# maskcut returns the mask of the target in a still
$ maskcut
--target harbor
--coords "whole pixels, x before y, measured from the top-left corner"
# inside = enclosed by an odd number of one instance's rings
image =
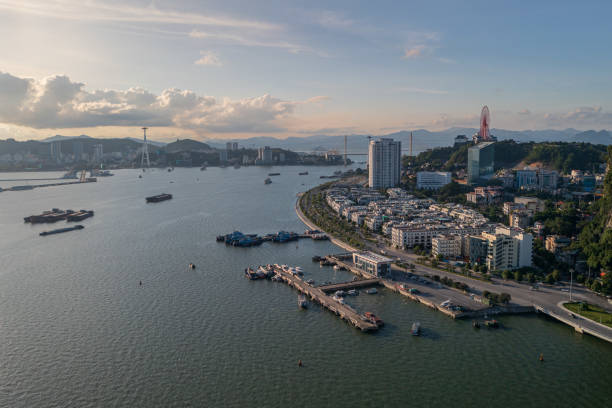
[[[368,312],[360,314],[354,309],[336,296],[329,296],[326,292],[332,291],[331,287],[343,288],[349,288],[360,287],[357,282],[349,282],[341,284],[327,285],[320,287],[313,286],[302,279],[295,271],[288,267],[276,264],[272,265],[261,266],[257,269],[265,269],[268,273],[261,271],[261,278],[268,277],[273,280],[283,282],[292,287],[302,294],[338,316],[339,318],[348,322],[363,332],[372,332],[377,330],[383,324],[379,318],[375,323],[375,316]],[[371,286],[378,283],[371,280],[363,283],[366,286]]]

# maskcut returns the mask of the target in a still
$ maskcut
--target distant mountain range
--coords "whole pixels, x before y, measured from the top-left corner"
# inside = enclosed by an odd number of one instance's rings
[[[318,135],[306,137],[292,137],[285,139],[278,139],[270,137],[257,137],[245,139],[209,140],[205,141],[212,147],[223,148],[226,142],[238,142],[240,146],[249,147],[257,147],[267,145],[297,151],[330,150],[334,149],[340,152],[344,152],[344,136],[335,136]],[[500,140],[512,139],[518,142],[543,142],[548,141],[553,142],[557,141],[564,142],[583,142],[608,145],[612,144],[612,136],[609,131],[603,130],[598,132],[593,130],[582,132],[575,129],[555,130],[537,130],[515,131],[500,129],[494,129],[490,132]],[[413,153],[418,153],[431,148],[453,145],[455,136],[462,134],[470,138],[478,130],[474,128],[451,128],[441,131],[434,132],[423,129],[413,130]],[[348,153],[363,153],[367,151],[368,141],[368,135],[348,135]],[[410,131],[402,131],[381,136],[402,141],[402,148],[406,154],[410,147]]]
[[[159,147],[171,145],[171,150],[187,150],[189,144],[195,151],[206,151],[212,149],[224,149],[227,142],[237,142],[241,147],[250,148],[257,148],[263,146],[271,146],[296,151],[312,152],[317,150],[324,151],[336,149],[339,153],[344,151],[344,136],[315,135],[302,137],[291,137],[284,139],[269,137],[256,137],[244,139],[212,139],[199,142],[188,139],[178,140],[169,144],[152,140],[148,140],[150,144]],[[608,145],[612,144],[612,134],[606,130],[597,131],[593,130],[581,131],[569,128],[564,130],[532,130],[516,131],[500,129],[492,129],[491,133],[501,140],[513,139],[518,142],[543,142],[547,141],[574,142],[582,142]],[[478,130],[474,128],[461,128],[456,127],[433,132],[423,129],[413,130],[413,153],[418,153],[431,148],[453,145],[456,135],[463,134],[470,138]],[[366,153],[368,144],[368,135],[354,135],[348,135],[348,153]],[[409,151],[410,145],[410,131],[401,131],[382,136],[402,141],[402,146],[405,153]],[[80,138],[91,139],[88,135],[70,136],[56,135],[42,140],[47,142]],[[125,138],[141,144],[143,139],[132,138]]]

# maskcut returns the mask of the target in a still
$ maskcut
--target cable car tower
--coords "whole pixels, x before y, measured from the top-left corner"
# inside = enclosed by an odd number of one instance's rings
[[[150,168],[150,163],[148,150],[148,146],[146,134],[147,127],[143,127],[142,129],[143,131],[143,135],[144,139],[143,144],[143,150],[141,158],[141,166],[144,171],[145,167],[145,160],[146,162],[146,168]]]

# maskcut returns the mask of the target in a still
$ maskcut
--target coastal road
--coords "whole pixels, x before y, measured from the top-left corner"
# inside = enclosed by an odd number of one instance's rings
[[[398,258],[405,262],[414,263],[416,268],[415,273],[422,275],[426,274],[443,276],[464,283],[470,287],[472,292],[481,295],[484,290],[497,293],[505,292],[511,295],[512,303],[524,306],[534,306],[538,310],[544,312],[561,321],[580,330],[585,331],[612,343],[612,328],[572,313],[563,307],[563,303],[570,301],[569,294],[569,285],[538,285],[538,290],[532,290],[531,284],[496,278],[492,278],[490,282],[482,281],[446,271],[440,270],[415,263],[417,256],[397,249],[386,247],[384,250],[386,255],[394,258]],[[572,285],[572,301],[582,301],[599,306],[612,313],[612,305],[603,297],[599,296],[581,285]]]

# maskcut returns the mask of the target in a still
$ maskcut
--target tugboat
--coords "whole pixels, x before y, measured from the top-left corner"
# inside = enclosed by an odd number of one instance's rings
[[[411,334],[414,336],[419,336],[420,334],[420,322],[414,322],[411,329]]]
[[[298,304],[299,308],[306,309],[308,304],[305,296],[301,295],[299,296],[298,297]]]
[[[270,178],[266,178],[264,181],[264,184],[267,185],[272,183],[271,179]]]

